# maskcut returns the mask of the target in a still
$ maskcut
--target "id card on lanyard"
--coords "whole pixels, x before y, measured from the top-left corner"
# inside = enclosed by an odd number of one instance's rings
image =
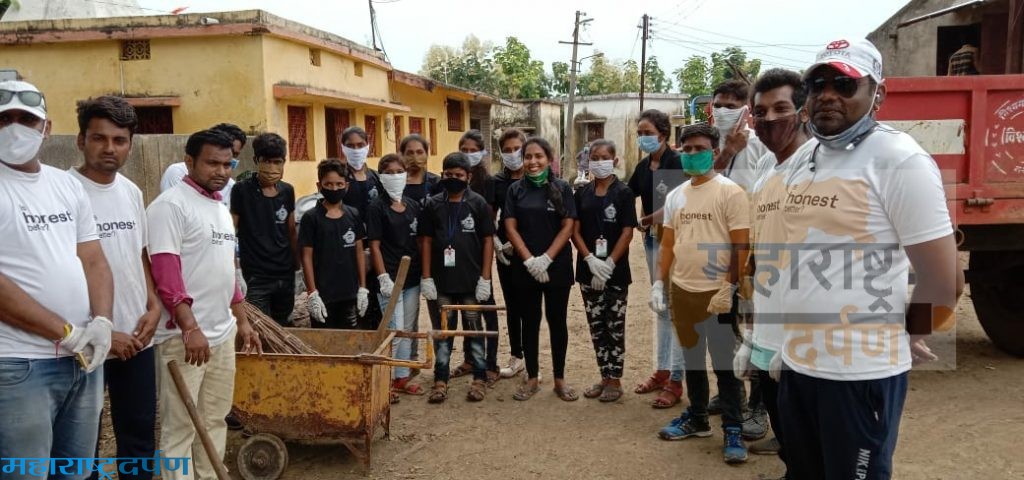
[[[449,211],[447,228],[448,238],[448,245],[443,252],[443,265],[447,268],[454,268],[456,264],[455,250],[453,245],[454,241],[454,236],[459,225],[459,218],[461,215],[462,207],[465,202],[466,196],[465,191],[462,198],[458,204],[453,217]],[[451,209],[451,202],[447,202],[447,194],[446,200],[449,210]]]
[[[601,197],[601,207],[596,214],[598,230],[599,235],[595,242],[595,248],[594,255],[599,258],[606,258],[608,255],[608,242],[604,235],[604,222],[607,216],[607,210],[610,200],[610,189],[606,193],[604,197]],[[596,187],[595,189],[595,198],[596,196]]]

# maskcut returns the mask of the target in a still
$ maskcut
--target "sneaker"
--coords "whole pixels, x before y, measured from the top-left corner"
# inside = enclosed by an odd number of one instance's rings
[[[766,410],[762,408],[755,408],[747,413],[742,425],[742,435],[745,440],[759,440],[766,436],[768,429],[768,416]]]
[[[525,366],[525,362],[523,359],[513,356],[509,360],[508,366],[500,370],[500,374],[501,378],[511,378],[517,375],[519,372],[524,371]]]
[[[772,438],[766,439],[753,443],[749,448],[750,453],[761,455],[775,455],[779,453],[780,445],[777,438],[773,436]]]
[[[658,435],[661,439],[670,441],[679,440],[691,437],[708,437],[712,435],[711,429],[706,417],[702,419],[691,415],[688,408],[679,417],[675,418],[665,427],[660,430]]]
[[[724,429],[725,436],[724,441],[723,454],[725,463],[730,464],[745,463],[747,460],[747,450],[743,442],[741,431],[741,427],[731,426]]]
[[[710,400],[707,407],[707,411],[708,415],[720,415],[722,412],[722,407],[719,396],[715,394]]]

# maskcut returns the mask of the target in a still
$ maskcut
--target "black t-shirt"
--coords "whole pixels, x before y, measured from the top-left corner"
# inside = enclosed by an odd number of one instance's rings
[[[380,183],[378,173],[367,167],[366,170],[366,180],[362,181],[357,181],[352,173],[348,177],[348,185],[346,194],[343,199],[343,205],[354,207],[365,222],[365,215],[367,208],[372,201],[381,196],[386,195]]]
[[[403,197],[408,197],[418,202],[422,205],[426,198],[432,195],[439,193],[439,186],[440,176],[429,172],[425,172],[424,181],[422,184],[407,184],[403,192]]]
[[[681,184],[688,178],[682,171],[682,165],[679,153],[668,147],[661,157],[658,171],[651,171],[650,167],[651,159],[649,154],[638,163],[628,184],[635,196],[641,197],[642,208],[644,216],[649,215],[663,206],[668,193]]]
[[[633,228],[637,226],[637,220],[635,206],[635,197],[629,187],[616,178],[603,197],[596,196],[596,183],[591,182],[576,192],[575,197],[581,234],[589,251],[596,256],[596,240],[602,236],[607,242],[607,255],[610,257],[625,227]],[[631,283],[631,276],[627,254],[617,262],[612,276],[605,285],[623,287]],[[579,283],[589,285],[592,279],[591,271],[579,252],[577,258],[576,278]]]
[[[420,216],[418,232],[419,236],[431,237],[431,277],[435,280],[437,291],[452,294],[474,292],[482,271],[484,242],[493,242],[490,238],[494,233],[491,208],[482,197],[468,189],[461,202],[449,202],[447,193],[436,194],[428,198]],[[455,267],[444,267],[444,252],[450,245],[455,251]]]
[[[421,210],[420,202],[404,196],[402,200],[406,210],[400,213],[391,208],[390,197],[382,196],[369,205],[366,220],[366,232],[368,241],[378,240],[386,271],[393,280],[397,280],[398,267],[403,256],[409,256],[411,260],[404,287],[409,288],[419,285],[421,274],[421,261],[417,243],[418,218]],[[374,278],[378,274],[374,270]]]
[[[488,205],[493,205],[496,191],[494,177],[489,175],[487,178],[473,189],[474,182],[469,182],[474,192],[482,196]]]
[[[494,199],[492,206],[495,212],[499,212],[503,210],[507,197],[510,186],[519,180],[511,177],[507,170],[504,170],[493,177],[494,182]],[[504,223],[499,221],[497,228],[497,235],[502,242],[507,242]]]
[[[238,216],[239,255],[241,268],[247,276],[291,276],[295,270],[295,262],[288,227],[288,217],[295,211],[295,196],[293,186],[280,180],[277,184],[278,195],[271,197],[265,196],[255,176],[236,184],[231,193],[231,213]]]
[[[356,255],[363,253],[356,248],[356,241],[365,238],[365,232],[363,224],[353,207],[343,204],[344,213],[341,218],[333,219],[326,216],[326,210],[320,202],[316,207],[302,217],[300,227],[300,246],[313,248],[314,277],[317,289],[324,302],[348,301],[356,298],[359,285],[356,260]]]
[[[564,214],[560,215],[552,202],[548,198],[548,185],[537,187],[524,178],[512,184],[508,191],[505,205],[502,212],[502,222],[510,218],[517,219],[517,228],[532,256],[542,256],[552,244],[562,227],[562,220],[566,218],[577,219],[576,206],[570,184],[560,179],[554,179],[550,181],[561,193],[561,201],[564,207]],[[548,271],[551,286],[572,286],[573,280],[571,249],[568,241],[565,246],[553,259]]]

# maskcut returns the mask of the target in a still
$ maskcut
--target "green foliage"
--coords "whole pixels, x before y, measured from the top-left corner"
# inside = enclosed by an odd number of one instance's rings
[[[672,86],[672,82],[660,67],[656,55],[647,60],[645,67],[645,91],[651,93],[667,93],[671,91]],[[638,87],[636,91],[640,89]]]
[[[505,46],[494,49],[493,60],[497,68],[497,94],[504,98],[520,99],[535,98],[544,98],[548,96],[547,86],[548,82],[545,75],[543,62],[532,59],[529,49],[515,37],[507,37]]]
[[[684,66],[675,70],[673,74],[679,86],[679,91],[694,95],[710,94],[716,86],[728,80],[737,79],[743,80],[736,72],[733,66],[739,68],[751,82],[757,77],[761,68],[761,59],[748,59],[747,53],[740,47],[728,47],[719,52],[712,53],[710,59],[700,56],[692,56],[685,62]]]
[[[687,93],[693,96],[708,94],[710,93],[709,85],[711,80],[711,70],[705,57],[698,56],[694,55],[689,58],[682,67],[676,69],[673,73],[678,85],[680,93]]]

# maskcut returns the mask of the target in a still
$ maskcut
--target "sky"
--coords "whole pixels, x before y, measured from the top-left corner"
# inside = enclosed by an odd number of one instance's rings
[[[905,0],[627,0],[574,1],[550,0],[489,1],[485,0],[376,0],[373,4],[385,50],[394,68],[417,73],[431,44],[459,46],[469,34],[500,46],[507,36],[515,36],[529,48],[533,57],[543,61],[548,72],[553,61],[569,62],[572,48],[557,42],[571,40],[576,10],[583,10],[591,20],[581,33],[581,41],[594,44],[580,47],[580,59],[599,51],[612,61],[641,60],[640,23],[643,14],[652,16],[648,56],[655,56],[668,75],[693,55],[706,55],[730,46],[742,46],[750,57],[761,58],[763,67],[802,69],[813,62],[815,52],[834,39],[865,36],[909,2]],[[187,13],[258,9],[369,45],[371,34],[368,0],[317,1],[313,0],[136,0],[140,6],[157,15],[182,6]],[[586,71],[590,60],[583,60]]]

